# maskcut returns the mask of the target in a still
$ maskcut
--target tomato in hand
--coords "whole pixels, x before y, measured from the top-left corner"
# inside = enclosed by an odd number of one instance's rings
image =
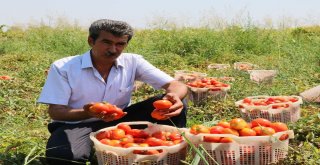
[[[168,100],[158,100],[154,102],[153,103],[153,107],[154,105],[155,109],[160,110],[164,109],[168,109],[173,105],[172,102],[171,102]]]
[[[169,118],[163,115],[162,114],[159,110],[155,109],[156,110],[153,110],[151,114],[152,118],[159,120],[166,120]]]

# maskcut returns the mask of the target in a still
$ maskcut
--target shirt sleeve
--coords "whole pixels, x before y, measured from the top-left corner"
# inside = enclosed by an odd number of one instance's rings
[[[62,71],[61,68],[57,67],[56,65],[52,64],[49,71],[48,76],[37,103],[52,104],[68,105],[69,100],[71,93],[71,89],[69,84],[68,81],[67,73]]]
[[[166,84],[175,79],[171,77],[171,76],[162,71],[151,64],[147,61],[141,56],[137,56],[137,66],[136,79],[143,82],[150,84],[153,88],[158,89],[159,89]]]

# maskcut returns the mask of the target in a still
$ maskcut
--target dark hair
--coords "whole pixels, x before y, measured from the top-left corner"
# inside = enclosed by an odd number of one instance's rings
[[[119,36],[128,35],[128,42],[129,42],[133,35],[133,29],[128,23],[121,21],[112,20],[106,19],[99,19],[101,20],[94,21],[91,25],[89,29],[89,37],[93,38],[94,42],[97,39],[101,31],[104,31],[109,32],[116,36]]]

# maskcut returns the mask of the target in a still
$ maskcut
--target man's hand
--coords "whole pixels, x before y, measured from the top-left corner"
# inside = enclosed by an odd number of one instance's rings
[[[98,118],[105,121],[105,122],[109,122],[115,120],[117,120],[121,118],[127,114],[127,112],[125,112],[121,115],[120,116],[116,113],[107,113],[103,111],[98,113],[92,112],[90,109],[90,107],[94,105],[96,103],[92,102],[91,103],[84,105],[83,109],[87,112],[90,116]]]
[[[163,99],[168,100],[174,104],[168,109],[162,110],[158,110],[161,111],[163,115],[169,118],[174,116],[178,116],[181,112],[183,108],[183,104],[179,97],[177,97],[179,96],[173,93],[167,93],[163,98]]]

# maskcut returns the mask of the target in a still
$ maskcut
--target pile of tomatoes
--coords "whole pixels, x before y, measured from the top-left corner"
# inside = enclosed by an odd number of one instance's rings
[[[228,88],[231,86],[228,84],[226,84],[217,80],[218,79],[214,78],[206,77],[208,78],[203,78],[192,82],[188,82],[187,85],[187,86],[191,87],[200,88],[209,88],[211,92],[212,91],[219,91],[223,89],[224,88]]]
[[[268,120],[263,118],[259,118],[255,119],[250,122],[246,122],[244,119],[240,118],[235,118],[229,121],[220,120],[215,126],[209,127],[202,125],[193,125],[190,129],[190,133],[196,135],[200,133],[211,134],[230,134],[242,137],[249,136],[270,136],[278,132],[288,131],[288,128],[286,124],[281,122],[272,122]],[[234,141],[231,137],[222,137],[208,136],[204,136],[203,140],[204,142],[219,143],[230,143]],[[284,140],[288,139],[288,134],[284,134],[278,139],[280,140]]]
[[[132,147],[144,147],[165,146],[172,146],[183,142],[183,139],[180,133],[176,132],[162,131],[157,131],[150,134],[142,129],[138,129],[132,128],[129,124],[120,123],[114,129],[102,131],[98,132],[95,136],[97,140],[98,140],[103,144],[115,147],[129,148]],[[158,154],[164,151],[160,149],[158,150],[133,150],[133,154],[149,155]]]
[[[271,105],[272,109],[275,109],[288,108],[291,103],[294,103],[298,101],[298,98],[294,97],[286,96],[288,97],[280,96],[270,96],[272,97],[258,98],[259,99],[251,98],[247,98],[243,99],[239,106],[239,108],[243,108],[246,106],[267,106]]]

